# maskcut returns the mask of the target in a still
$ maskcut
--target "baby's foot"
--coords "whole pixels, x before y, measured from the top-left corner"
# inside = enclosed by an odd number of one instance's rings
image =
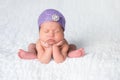
[[[71,51],[68,53],[68,57],[73,58],[81,57],[84,56],[85,53],[83,48],[79,48],[81,49]]]
[[[22,59],[36,59],[37,58],[36,54],[22,50],[21,48],[18,53],[18,56]]]

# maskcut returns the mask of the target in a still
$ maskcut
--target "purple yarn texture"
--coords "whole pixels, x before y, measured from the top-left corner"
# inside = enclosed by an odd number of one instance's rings
[[[48,21],[54,21],[59,23],[64,30],[65,30],[65,22],[66,24],[65,18],[62,13],[61,13],[58,11],[54,9],[47,9],[41,13],[38,19],[38,25],[40,29],[41,24]]]

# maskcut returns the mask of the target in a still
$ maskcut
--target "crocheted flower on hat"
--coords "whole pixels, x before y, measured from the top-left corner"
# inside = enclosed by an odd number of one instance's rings
[[[54,14],[52,16],[52,20],[55,21],[59,21],[60,17],[58,15]]]

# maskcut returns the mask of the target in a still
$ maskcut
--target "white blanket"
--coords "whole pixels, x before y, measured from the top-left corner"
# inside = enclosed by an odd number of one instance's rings
[[[120,30],[120,1],[118,0],[111,0],[107,1],[101,0],[75,0],[73,1],[67,0],[16,0],[0,0],[0,80],[120,80]],[[85,50],[86,55],[84,57],[76,58],[68,58],[62,63],[58,64],[56,63],[52,60],[49,64],[41,64],[37,59],[33,60],[21,60],[17,55],[18,49],[21,48],[27,51],[27,47],[30,42],[35,42],[38,38],[38,29],[37,20],[40,13],[47,8],[53,8],[58,10],[62,12],[66,18],[66,24],[65,37],[68,41],[69,43],[73,43],[77,45],[78,48],[83,47]]]

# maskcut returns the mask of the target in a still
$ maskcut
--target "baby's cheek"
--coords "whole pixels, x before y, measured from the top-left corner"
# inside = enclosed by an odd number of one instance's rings
[[[40,38],[42,40],[46,40],[46,36],[41,35]]]
[[[62,35],[57,35],[56,38],[57,41],[60,41],[64,39],[64,36]]]

